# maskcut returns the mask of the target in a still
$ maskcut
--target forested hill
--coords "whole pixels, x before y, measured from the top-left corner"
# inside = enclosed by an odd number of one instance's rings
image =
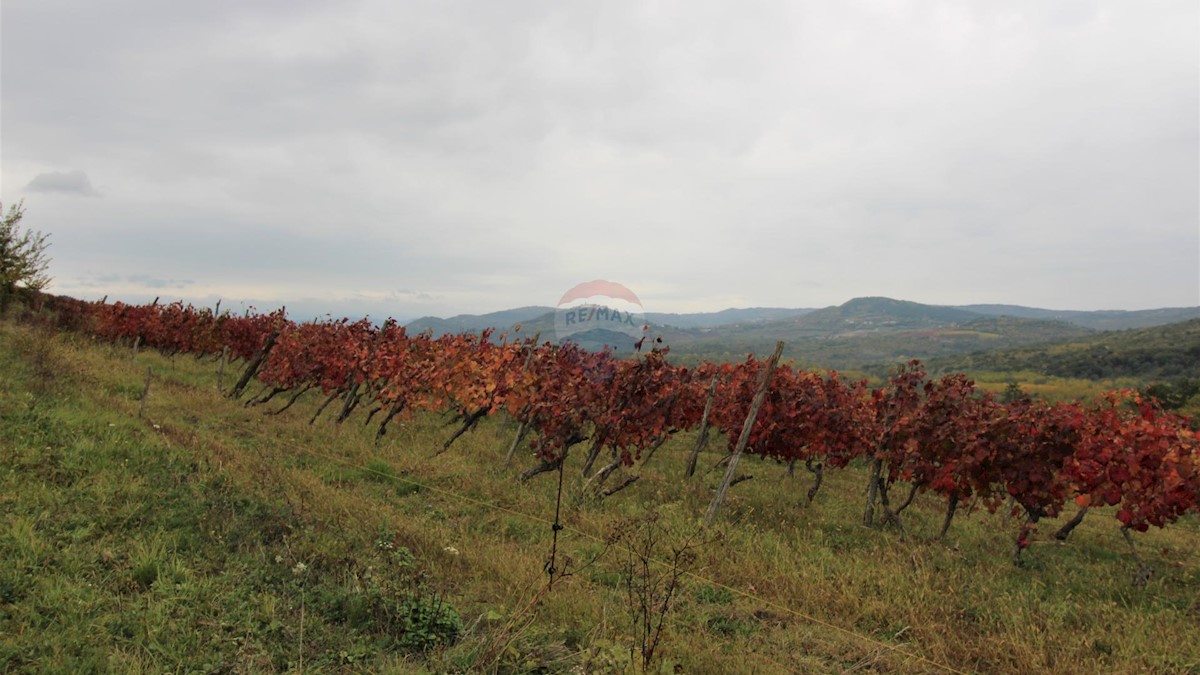
[[[1187,321],[1145,328],[1099,333],[1087,338],[1038,347],[1028,347],[976,352],[964,355],[935,359],[928,365],[937,372],[963,371],[968,372],[988,371],[1033,372],[1056,376],[1095,379],[1131,377],[1147,380],[1163,380],[1183,378],[1200,378],[1200,318]]]
[[[1141,310],[1053,310],[1012,305],[979,304],[962,306],[958,308],[981,314],[992,316],[1008,316],[1032,319],[1047,319],[1064,321],[1099,331],[1107,331],[1147,327],[1180,322],[1200,317],[1200,307],[1178,307]]]

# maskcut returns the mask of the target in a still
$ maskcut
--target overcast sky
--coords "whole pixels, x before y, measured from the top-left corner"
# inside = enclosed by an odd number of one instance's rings
[[[214,0],[3,0],[0,200],[25,200],[27,225],[52,233],[52,291],[88,298],[167,299],[288,306],[303,314],[444,315],[555,302],[577,282],[607,278],[633,288],[648,311],[704,311],[736,306],[820,307],[874,294],[938,304],[996,302],[1068,309],[1200,306],[1200,6],[1194,0],[1028,1],[628,2]]]

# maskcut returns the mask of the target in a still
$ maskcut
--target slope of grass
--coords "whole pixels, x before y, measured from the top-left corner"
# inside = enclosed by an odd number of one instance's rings
[[[357,664],[397,666],[452,637],[461,620],[434,588],[426,586],[411,554],[386,532],[348,531],[305,518],[270,479],[254,486],[255,476],[266,478],[276,470],[251,459],[234,472],[224,468],[220,440],[185,431],[163,416],[136,418],[137,400],[143,390],[126,359],[4,326],[0,358],[0,510],[0,672],[198,672],[322,670]],[[183,379],[154,380],[155,398],[205,403]],[[441,612],[438,616],[415,616],[425,610]]]
[[[0,559],[0,669],[21,672],[225,672],[640,672],[639,596],[660,609],[672,568],[642,559],[669,560],[690,541],[674,570],[679,574],[650,669],[659,672],[1200,672],[1200,525],[1195,518],[1137,537],[1141,554],[1157,571],[1145,589],[1131,585],[1132,562],[1109,512],[1093,512],[1065,546],[1046,542],[1056,523],[1048,520],[1021,569],[1007,561],[1018,523],[1002,515],[961,514],[944,543],[933,541],[943,510],[938,500],[922,498],[905,514],[907,534],[860,526],[863,471],[831,471],[813,505],[804,505],[807,473],[791,478],[777,464],[748,459],[741,469],[755,477],[733,488],[713,529],[698,528],[718,471],[682,480],[683,461],[694,438],[685,433],[660,449],[630,488],[604,500],[583,497],[577,457],[567,463],[555,567],[568,573],[547,590],[557,482],[552,472],[520,485],[514,476],[532,460],[522,451],[518,466],[502,466],[512,429],[490,419],[442,455],[435,455],[453,429],[438,415],[397,419],[378,447],[359,412],[340,427],[326,418],[307,424],[320,398],[312,393],[277,418],[222,397],[214,390],[216,363],[116,349],[0,323]],[[143,416],[136,416],[147,366],[154,370]],[[701,459],[707,468],[722,456],[716,440]],[[659,592],[630,593],[649,581]]]

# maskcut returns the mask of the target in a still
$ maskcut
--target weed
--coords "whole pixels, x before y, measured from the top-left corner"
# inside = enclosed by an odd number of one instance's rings
[[[608,539],[620,557],[619,570],[626,593],[627,610],[631,627],[629,631],[631,656],[635,654],[643,672],[649,672],[657,650],[665,637],[666,619],[681,588],[683,578],[698,561],[695,550],[699,544],[696,534],[685,536],[677,544],[674,534],[662,521],[659,512],[651,511],[619,528]]]

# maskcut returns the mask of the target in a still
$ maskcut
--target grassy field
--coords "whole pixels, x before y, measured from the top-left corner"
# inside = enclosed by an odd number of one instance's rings
[[[937,499],[920,499],[905,515],[907,533],[860,526],[865,471],[831,471],[813,505],[804,504],[808,473],[789,478],[777,464],[749,459],[742,468],[755,478],[734,486],[712,529],[699,528],[718,473],[683,480],[683,459],[694,438],[685,434],[661,448],[629,488],[606,499],[584,498],[576,458],[566,464],[555,567],[567,573],[547,588],[558,475],[550,472],[521,485],[515,476],[533,462],[525,453],[509,468],[503,458],[514,431],[491,419],[437,457],[452,428],[435,415],[395,421],[378,448],[360,413],[338,427],[329,417],[307,424],[318,402],[315,394],[278,417],[224,398],[216,391],[216,363],[121,349],[0,322],[0,672],[643,672],[643,648],[654,644],[649,673],[913,672],[1200,673],[1200,522],[1195,518],[1136,537],[1140,554],[1156,571],[1144,589],[1130,583],[1135,565],[1109,512],[1096,511],[1063,546],[1048,537],[1058,524],[1047,520],[1020,568],[1008,559],[1018,520],[982,512],[958,516],[945,542],[933,542],[943,511]],[[717,441],[701,461],[705,470],[721,457]],[[148,367],[150,390],[138,415]]]

